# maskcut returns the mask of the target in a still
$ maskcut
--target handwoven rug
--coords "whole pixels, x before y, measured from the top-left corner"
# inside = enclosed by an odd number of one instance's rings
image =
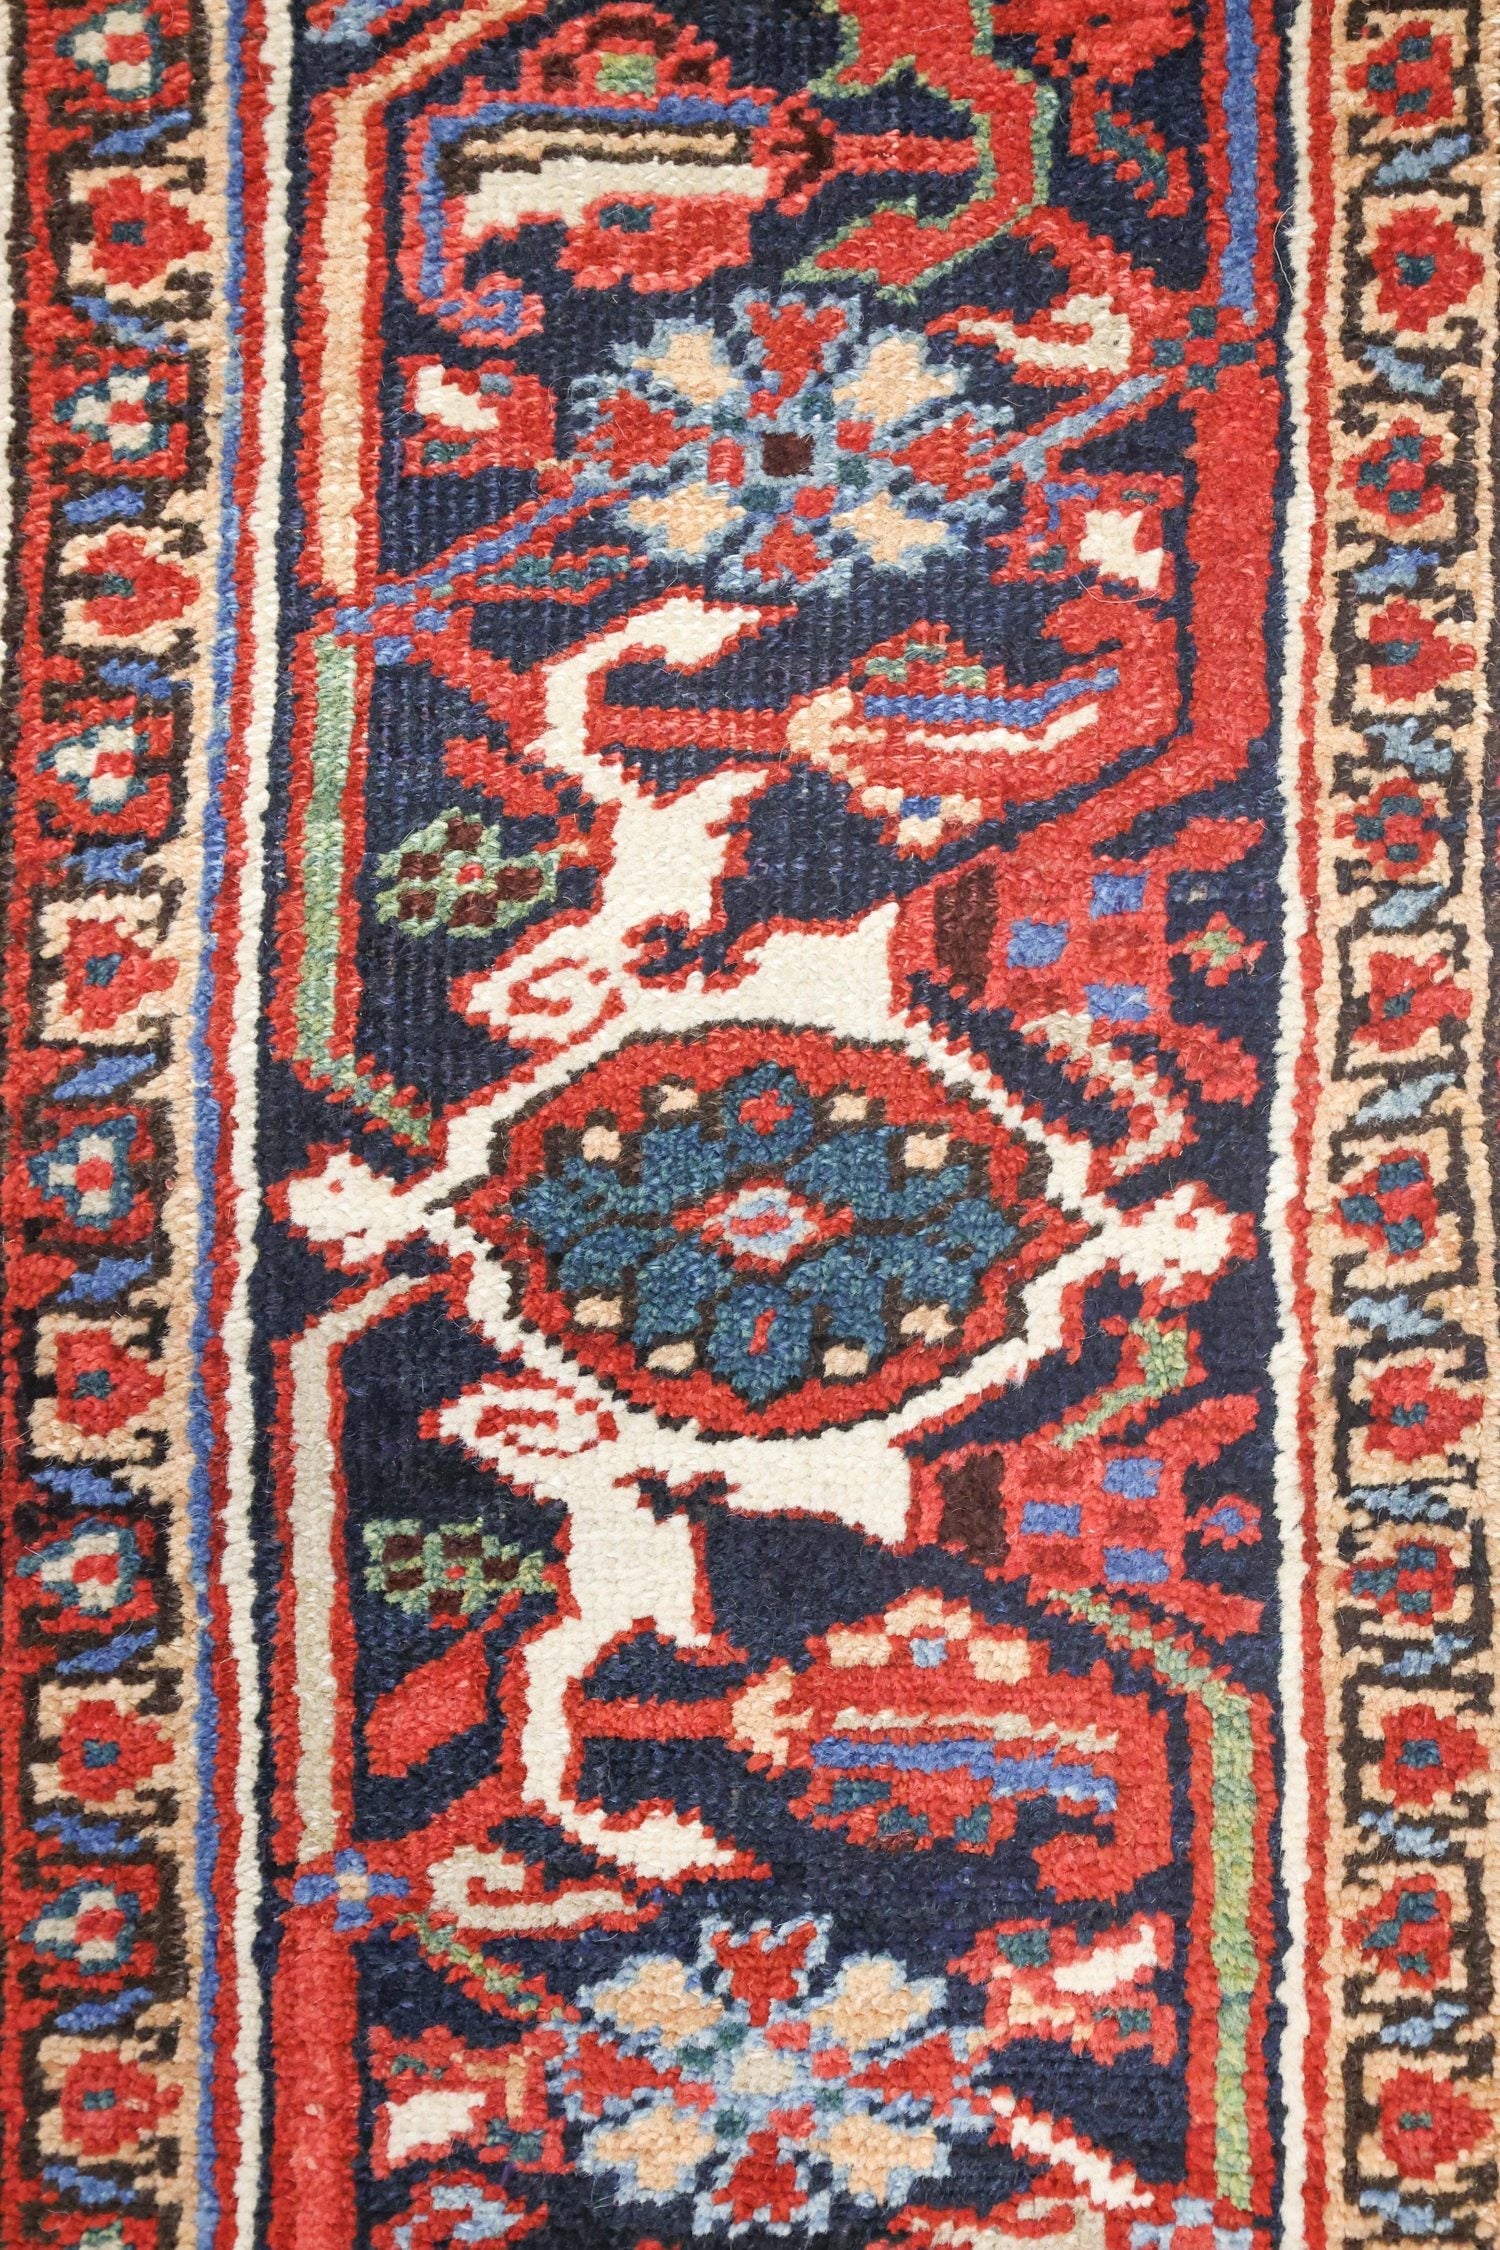
[[[1492,544],[1500,9],[1473,0],[11,0],[4,1477],[2,2243],[60,2250],[774,2250],[1283,2250],[1494,2241],[1494,1540],[1497,1448]]]

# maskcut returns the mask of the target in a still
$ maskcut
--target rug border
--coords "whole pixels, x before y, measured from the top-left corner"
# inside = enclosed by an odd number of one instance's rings
[[[1482,1796],[1451,1787],[1436,1829],[1409,1818],[1378,1770],[1379,1749],[1407,1711],[1461,1718],[1495,1768],[1494,1671],[1481,1517],[1497,1473],[1496,1395],[1473,1390],[1497,1363],[1495,1255],[1479,1042],[1464,1031],[1485,1018],[1490,951],[1476,873],[1486,865],[1481,789],[1487,709],[1481,689],[1469,714],[1443,691],[1390,699],[1430,733],[1433,710],[1453,740],[1456,771],[1450,890],[1402,922],[1391,889],[1348,843],[1352,805],[1380,771],[1355,721],[1377,717],[1368,646],[1358,628],[1388,597],[1378,566],[1401,551],[1392,522],[1381,536],[1359,512],[1348,467],[1355,423],[1443,393],[1428,420],[1455,429],[1455,522],[1433,535],[1435,570],[1414,582],[1474,665],[1493,642],[1493,492],[1482,425],[1495,414],[1496,247],[1476,204],[1497,179],[1496,18],[1477,0],[1443,0],[1419,11],[1350,4],[1309,11],[1315,110],[1307,170],[1314,189],[1299,210],[1298,272],[1311,287],[1305,329],[1312,540],[1300,698],[1287,706],[1299,740],[1296,793],[1307,916],[1305,1044],[1298,1060],[1299,1310],[1306,1348],[1298,1431],[1307,1503],[1301,1596],[1308,1640],[1304,1729],[1309,1759],[1307,2143],[1307,2242],[1366,2239],[1394,2225],[1404,2238],[1481,2236],[1495,2177],[1477,2142],[1469,2166],[1411,2167],[1373,2092],[1412,2056],[1417,2078],[1452,2083],[1493,2117],[1496,2090],[1484,2026],[1495,2005],[1473,1912],[1466,1923],[1467,2020],[1414,2033],[1412,2005],[1389,1979],[1362,1974],[1351,1925],[1399,1865],[1439,1871],[1455,1843],[1477,1874],[1478,1915],[1495,1915],[1498,1891]],[[1483,1398],[1484,1414],[1464,1446],[1410,1460],[1474,1496],[1469,1663],[1420,1654],[1422,1693],[1400,1686],[1411,1649],[1349,1599],[1349,1570],[1376,1537],[1369,1386],[1361,1371],[1399,1357],[1399,1332],[1359,1321],[1337,1188],[1357,1170],[1349,1145],[1378,1133],[1383,1089],[1395,1118],[1446,1102],[1463,1155],[1459,1258],[1419,1292],[1460,1398]],[[1352,230],[1367,195],[1449,191],[1468,248],[1484,260],[1480,319],[1426,339],[1419,368],[1403,367],[1370,303],[1370,270]],[[1453,1081],[1416,1101],[1421,1067],[1393,1052],[1383,1078],[1356,1051],[1376,1008],[1368,979],[1369,929],[1437,929],[1448,896],[1460,898],[1449,976],[1462,998],[1415,1052],[1436,1048]],[[1403,174],[1372,92],[1361,106],[1351,71],[1397,20],[1463,46],[1455,81],[1472,145],[1448,166]],[[1448,1502],[1411,1499],[1416,1521],[1444,1520]]]
[[[187,1331],[165,1268],[156,1277],[172,1348],[192,1370],[152,1474],[174,1513],[173,1575],[188,1597],[172,1666],[196,1743],[175,1737],[187,1801],[203,1786],[196,1837],[169,1820],[163,1841],[182,1855],[202,1959],[179,1958],[184,2039],[175,2062],[139,2064],[176,2092],[174,2131],[199,2160],[190,2227],[201,2243],[252,2245],[260,2222],[264,2036],[254,1955],[260,1891],[258,1705],[262,1682],[250,1557],[254,1428],[247,1302],[259,1194],[253,1173],[260,930],[241,902],[258,897],[275,683],[284,220],[291,13],[287,0],[228,0],[214,22],[197,0],[192,115],[161,129],[142,165],[177,194],[186,163],[206,161],[206,189],[185,188],[235,278],[223,327],[191,329],[245,403],[241,428],[227,412],[198,489],[219,488],[218,512],[201,570],[204,661],[188,681],[196,700],[188,801],[221,800],[227,822],[163,846],[162,864],[195,903],[196,935],[180,934],[196,992],[186,1040],[162,1063],[158,1018],[142,1017],[159,1085],[195,1161],[162,1217],[207,1277]],[[1360,1841],[1337,1821],[1345,1780],[1333,1765],[1346,1671],[1332,1628],[1344,1522],[1322,1410],[1347,1341],[1347,1314],[1330,1309],[1339,1235],[1327,1172],[1330,936],[1318,875],[1334,866],[1331,743],[1339,727],[1329,680],[1329,546],[1342,493],[1332,456],[1348,387],[1335,365],[1337,217],[1364,173],[1336,134],[1347,112],[1334,97],[1349,25],[1371,10],[1302,0],[1286,29],[1296,146],[1290,374],[1295,492],[1279,547],[1287,609],[1280,745],[1289,835],[1282,870],[1288,943],[1275,1119],[1294,1126],[1274,1181],[1275,1205],[1295,1225],[1297,1252],[1276,1238],[1277,1298],[1291,1318],[1275,1368],[1285,1616],[1282,1705],[1288,1748],[1281,1867],[1292,1923],[1283,1969],[1282,2087],[1287,2121],[1281,2240],[1290,2246],[1379,2232],[1387,2214],[1347,2198],[1341,2179],[1398,2197],[1355,2104],[1346,2140],[1330,2143],[1325,2124],[1345,2118],[1346,2060],[1363,2064],[1400,2011],[1371,2005],[1354,2025],[1342,2020],[1340,1937],[1350,1907],[1338,1873]],[[1459,1309],[1496,1363],[1493,1184],[1482,1120],[1494,1117],[1494,1052],[1500,1009],[1486,954],[1500,932],[1500,894],[1487,898],[1490,938],[1471,947],[1472,1026],[1492,1025],[1491,1045],[1469,1040],[1462,1093],[1480,1272]],[[1487,361],[1476,412],[1490,439],[1478,449],[1475,648],[1500,659],[1493,614],[1496,245],[1486,236]],[[1434,0],[1421,14],[1485,26],[1488,142],[1468,160],[1495,179],[1500,22],[1477,0]],[[8,1969],[5,2076],[7,2168],[23,2177],[15,1967]],[[31,1094],[11,1059],[6,1218],[19,1228],[18,1180]],[[15,73],[37,70],[66,15],[20,8]],[[5,1935],[15,1937],[20,1910],[11,1843],[23,1810],[13,1760],[6,1795]],[[1492,841],[1481,786],[1469,790],[1467,902]],[[1469,1682],[1471,1720],[1495,1751],[1492,1663]],[[1480,1494],[1495,1484],[1499,1402],[1491,1398],[1476,1457]],[[37,343],[25,303],[1,306],[20,375]],[[16,513],[12,616],[38,534]],[[7,1314],[7,1451],[14,1453],[15,1306]],[[1465,743],[1482,784],[1486,706],[1482,695]],[[212,117],[237,117],[244,141],[214,158]],[[0,2212],[0,2241],[26,2240],[18,2195]],[[18,1681],[6,1676],[6,1741],[19,1741]],[[20,1645],[12,1575],[6,1572],[6,1648]],[[17,834],[31,800],[19,766],[12,789]],[[1450,2052],[1472,2056],[1481,2027],[1477,2010]],[[1481,1864],[1481,1897],[1495,1911],[1494,1857]],[[1371,1735],[1355,1732],[1356,1773],[1369,1769]],[[13,181],[17,224],[28,208],[26,178]],[[166,2203],[183,2191],[163,2174],[154,2185]],[[24,420],[9,431],[18,476]],[[36,475],[27,519],[44,498]]]

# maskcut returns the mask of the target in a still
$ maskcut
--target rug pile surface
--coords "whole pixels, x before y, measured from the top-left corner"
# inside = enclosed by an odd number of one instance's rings
[[[14,0],[9,68],[3,1535],[0,2242],[62,2250],[728,2250],[1290,2250],[1494,2240],[1496,1383],[1493,576],[1500,12],[1466,0]]]

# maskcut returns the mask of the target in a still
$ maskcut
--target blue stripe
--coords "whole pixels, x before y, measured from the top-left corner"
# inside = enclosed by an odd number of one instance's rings
[[[1257,105],[1259,54],[1254,35],[1251,0],[1226,0],[1226,80],[1223,103],[1227,132],[1229,182],[1227,195],[1229,230],[1220,275],[1220,302],[1250,316],[1254,311],[1259,219],[1259,139]]]
[[[815,1765],[852,1772],[914,1771],[936,1773],[965,1770],[978,1780],[988,1781],[999,1796],[1046,1794],[1063,1801],[1089,1802],[1112,1811],[1117,1797],[1113,1781],[1084,1764],[1071,1762],[1045,1752],[998,1757],[990,1740],[956,1737],[925,1741],[853,1741],[831,1736],[814,1744],[812,1754]]]
[[[1120,676],[1116,668],[1106,667],[1084,678],[1056,682],[1027,699],[1011,699],[978,695],[893,696],[865,694],[864,707],[867,716],[896,716],[943,725],[977,726],[996,723],[1022,726],[1037,725],[1057,710],[1081,697],[1117,686]]]
[[[213,1240],[218,1212],[215,1191],[223,1121],[214,1089],[208,1027],[217,986],[218,942],[215,926],[225,870],[226,836],[223,806],[232,686],[239,653],[240,623],[234,576],[244,529],[235,490],[242,441],[244,396],[243,339],[245,270],[243,100],[245,89],[243,0],[227,0],[227,166],[226,357],[221,434],[220,500],[221,518],[210,720],[205,739],[207,778],[198,920],[202,947],[189,1041],[195,1116],[194,1165],[201,1213],[189,1361],[189,1436],[193,1454],[188,1493],[188,1546],[200,1647],[196,1671],[199,1798],[195,1835],[195,1876],[202,1921],[199,2098],[194,2231],[201,2250],[210,2250],[221,2214],[214,2168],[219,2153],[213,2079],[220,2035],[218,1954],[221,1932],[214,1889],[222,1842],[215,1793],[220,1746],[220,1710],[214,1682],[216,1647],[210,1601],[213,1417],[204,1379],[205,1354],[212,1337]]]

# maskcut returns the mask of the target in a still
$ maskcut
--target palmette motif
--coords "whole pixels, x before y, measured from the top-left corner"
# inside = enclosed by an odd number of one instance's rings
[[[1483,750],[1489,711],[1495,28],[1481,7],[1027,0],[252,0],[80,4],[17,16],[6,1352],[5,2240],[139,2250],[180,2242],[388,2250],[484,2241],[673,2250],[698,2242],[1163,2250],[1494,2237],[1492,1662],[1485,1501],[1494,1483],[1493,1085]]]

